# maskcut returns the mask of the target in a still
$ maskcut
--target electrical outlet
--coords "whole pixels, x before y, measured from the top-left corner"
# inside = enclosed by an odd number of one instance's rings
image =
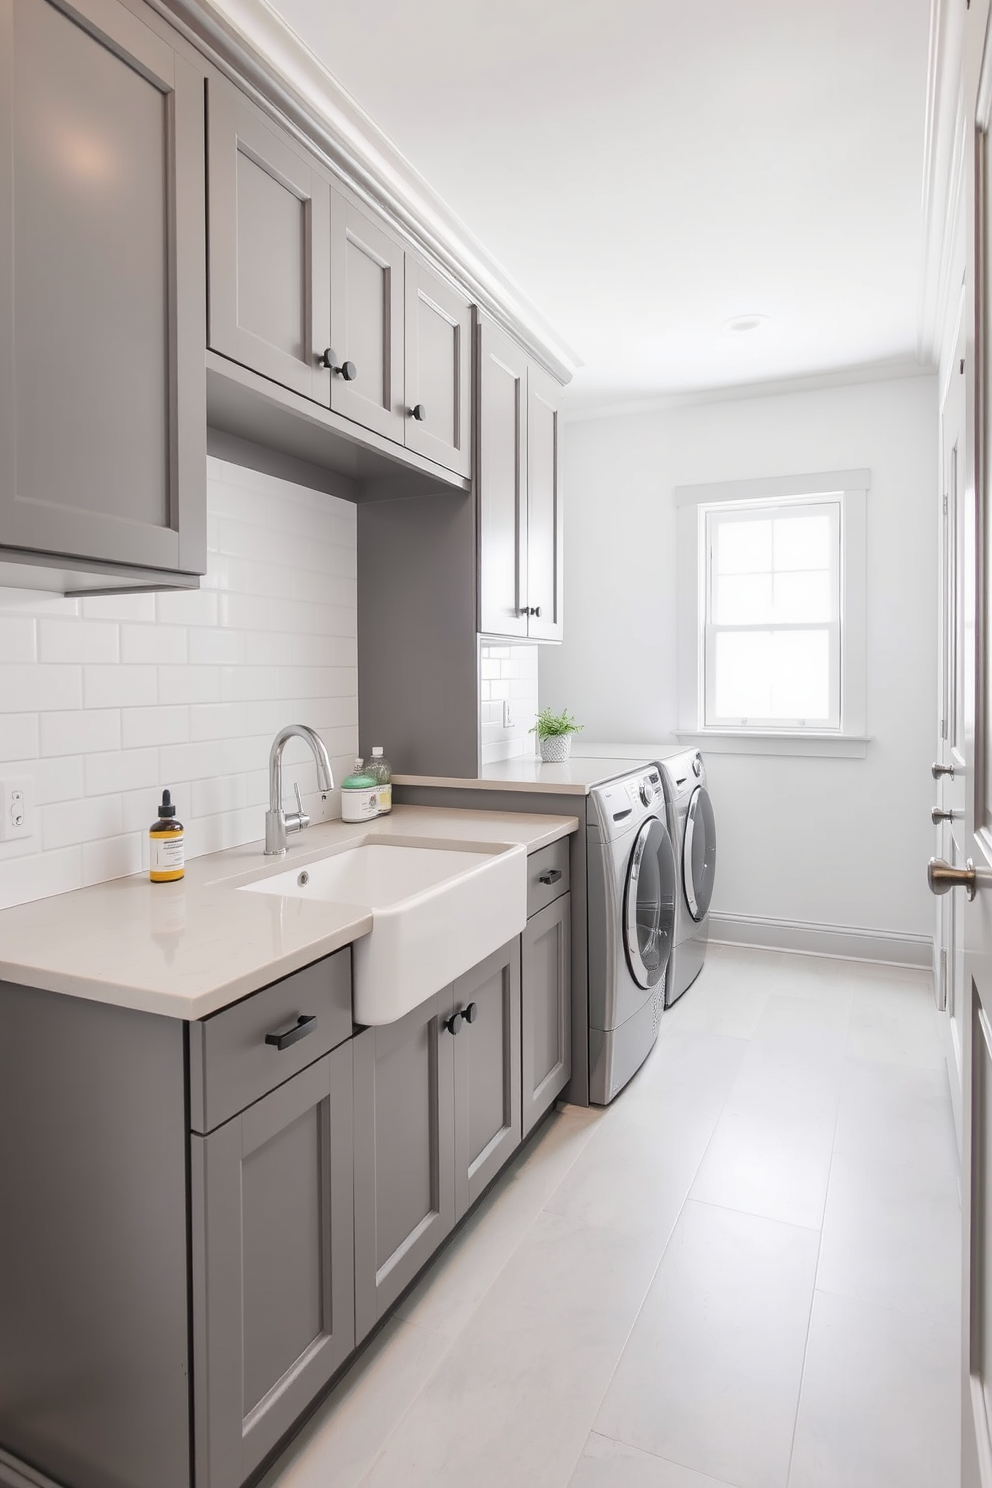
[[[502,708],[503,710],[502,727],[507,729],[514,727],[514,721],[510,700],[503,700]]]
[[[0,785],[0,798],[2,802],[0,813],[0,840],[9,840],[29,838],[33,835],[34,829],[32,822],[31,797],[32,780],[28,777],[6,779]]]

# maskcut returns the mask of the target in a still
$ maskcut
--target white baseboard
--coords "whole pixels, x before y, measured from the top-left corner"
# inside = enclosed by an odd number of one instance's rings
[[[931,970],[933,965],[933,938],[925,935],[918,936],[846,926],[811,923],[710,912],[710,939],[714,942],[846,959]]]

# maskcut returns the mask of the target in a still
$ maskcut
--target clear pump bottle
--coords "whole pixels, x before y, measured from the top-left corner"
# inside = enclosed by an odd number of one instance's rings
[[[391,768],[383,755],[383,747],[375,746],[371,750],[372,758],[366,769],[369,774],[373,775],[379,785],[379,815],[388,814],[392,808],[392,801]]]

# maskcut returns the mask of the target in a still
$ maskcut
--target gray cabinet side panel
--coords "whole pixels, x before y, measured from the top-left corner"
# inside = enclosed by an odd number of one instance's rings
[[[184,1030],[182,1022],[0,982],[0,1446],[74,1488],[181,1488],[190,1478]]]
[[[522,935],[521,964],[522,1066],[522,1130],[525,1137],[567,1084],[571,1071],[571,895],[565,894],[530,918]]]
[[[475,521],[472,497],[462,494],[441,494],[358,506],[358,609],[359,722],[361,739],[384,744],[395,771],[477,776],[479,747],[478,658],[475,624]]]

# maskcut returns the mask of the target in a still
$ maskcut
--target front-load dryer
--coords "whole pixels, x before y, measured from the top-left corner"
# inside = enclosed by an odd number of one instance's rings
[[[712,803],[706,787],[706,774],[701,755],[695,749],[677,752],[659,761],[664,783],[669,825],[677,862],[679,887],[674,941],[664,1005],[669,1006],[683,994],[699,974],[704,962],[709,930],[709,910],[715,878],[716,862],[716,830]]]
[[[591,789],[587,803],[587,830],[590,1101],[606,1105],[638,1069],[654,1045],[665,1000],[665,985],[676,924],[677,872],[659,767],[650,766]]]

